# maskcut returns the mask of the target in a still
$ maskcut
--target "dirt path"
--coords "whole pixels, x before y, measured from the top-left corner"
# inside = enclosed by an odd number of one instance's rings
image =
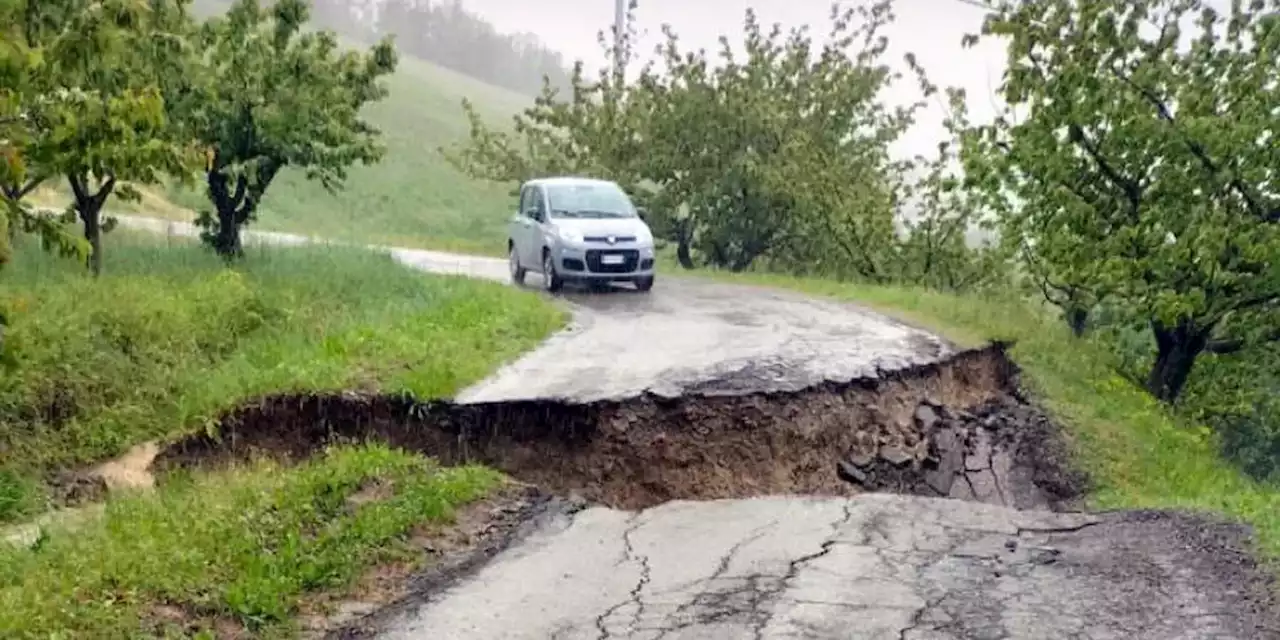
[[[445,639],[885,638],[894,640],[1280,638],[1263,575],[1243,551],[1246,532],[1181,515],[1144,513],[1090,515],[1014,509],[1018,501],[984,499],[973,479],[985,477],[996,495],[1016,495],[1015,474],[997,469],[1024,447],[998,437],[1002,413],[981,413],[973,403],[989,402],[994,391],[1014,398],[1017,389],[987,386],[985,395],[962,392],[973,376],[937,371],[914,386],[896,381],[896,371],[948,358],[957,350],[939,339],[858,308],[778,292],[667,278],[650,294],[566,294],[576,313],[575,326],[460,396],[463,406],[437,407],[426,423],[394,432],[426,448],[476,450],[482,460],[541,477],[523,479],[546,486],[562,471],[590,472],[593,487],[624,481],[652,487],[694,471],[736,497],[793,486],[898,491],[929,485],[942,468],[971,490],[952,499],[880,494],[764,497],[642,504],[643,508],[547,509],[479,570],[455,575],[336,635]],[[397,259],[425,270],[505,279],[503,261],[395,249]],[[817,466],[791,456],[798,442],[825,448]],[[866,451],[840,438],[855,432],[875,435]],[[965,430],[938,428],[941,405]],[[669,496],[710,497],[687,487],[667,487]],[[626,464],[627,449],[640,451],[643,464]],[[717,439],[714,449],[697,447],[697,438]],[[555,448],[537,435],[558,434]],[[696,396],[733,394],[734,401]],[[549,397],[568,403],[537,404]]]

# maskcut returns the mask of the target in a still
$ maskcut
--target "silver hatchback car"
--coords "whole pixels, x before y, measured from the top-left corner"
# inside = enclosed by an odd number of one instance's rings
[[[654,238],[650,229],[631,200],[620,186],[612,181],[574,177],[556,177],[531,180],[521,186],[519,208],[509,224],[509,261],[512,280],[521,285],[530,269],[542,274],[545,288],[553,292],[559,290],[567,280],[600,283],[629,280],[641,291],[649,291],[654,284],[655,272]]]

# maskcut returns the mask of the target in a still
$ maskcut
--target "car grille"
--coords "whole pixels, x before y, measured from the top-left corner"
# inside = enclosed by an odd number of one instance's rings
[[[588,236],[584,237],[585,242],[605,243],[609,243],[608,238],[610,236]],[[614,243],[623,242],[634,242],[637,238],[634,236],[613,236],[614,240]]]
[[[590,271],[597,273],[627,273],[635,271],[639,258],[639,251],[631,249],[623,249],[621,250],[587,250],[586,255],[586,260]],[[623,264],[604,264],[601,259],[606,255],[623,255]]]

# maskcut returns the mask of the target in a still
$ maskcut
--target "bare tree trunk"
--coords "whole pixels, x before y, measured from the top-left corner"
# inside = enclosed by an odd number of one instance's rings
[[[88,185],[88,175],[69,174],[68,179],[75,198],[75,208],[83,226],[83,234],[91,248],[88,264],[91,273],[96,277],[102,273],[102,225],[101,214],[103,206],[116,184],[115,176],[109,175],[96,192],[91,192]]]
[[[1172,328],[1159,323],[1152,323],[1152,328],[1157,344],[1157,356],[1149,372],[1146,387],[1153,396],[1166,403],[1172,403],[1178,399],[1194,367],[1197,358],[1206,349],[1213,327],[1197,327],[1194,321],[1183,320]]]

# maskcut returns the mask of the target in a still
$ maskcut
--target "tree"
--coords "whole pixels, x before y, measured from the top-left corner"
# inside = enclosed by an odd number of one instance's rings
[[[747,269],[763,256],[777,269],[877,280],[892,279],[889,253],[894,244],[894,176],[906,166],[890,158],[888,148],[910,125],[923,101],[892,109],[881,102],[881,90],[902,77],[884,63],[888,42],[881,32],[894,18],[890,1],[847,8],[833,7],[824,43],[818,43],[805,27],[785,33],[776,25],[766,31],[749,10],[745,16],[743,42],[746,55],[736,56],[723,37],[717,57],[681,50],[676,35],[668,30],[659,71],[650,68],[641,73],[640,84],[653,99],[652,131],[646,131],[646,177],[678,199],[657,209],[661,213],[680,212],[678,244],[691,243],[710,265],[736,270]],[[914,63],[911,67],[927,96],[934,90]]]
[[[950,138],[938,143],[937,154],[931,157],[917,156],[894,187],[902,230],[894,254],[897,263],[892,266],[898,281],[945,291],[965,291],[997,285],[1007,285],[1009,253],[988,239],[980,240],[975,247],[969,237],[974,232],[991,232],[994,226],[993,213],[983,195],[963,188],[963,175],[959,157],[965,137],[972,128],[968,115],[965,91],[952,88],[946,90],[944,127]]]
[[[597,34],[610,64],[589,79],[581,61],[573,68],[567,97],[549,80],[544,81],[543,88],[533,105],[513,117],[512,131],[496,131],[487,124],[469,101],[463,99],[462,107],[470,125],[469,140],[452,148],[441,148],[440,152],[454,167],[475,178],[509,184],[515,189],[519,183],[535,177],[559,174],[592,174],[615,180],[634,191],[638,164],[645,150],[641,144],[642,109],[634,108],[636,96],[615,71],[613,45],[605,46],[604,34]]]
[[[1004,233],[1035,257],[1026,265],[1042,278],[1076,288],[1085,304],[1105,297],[1146,318],[1157,349],[1145,386],[1157,399],[1176,401],[1201,353],[1238,349],[1251,342],[1280,336],[1280,197],[1280,92],[1274,76],[1280,65],[1280,1],[1234,2],[1225,15],[1196,0],[1138,0],[1120,3],[1103,0],[1046,0],[1032,3],[999,2],[984,25],[983,34],[1008,38],[1008,71],[999,92],[1007,103],[1028,113],[1019,123],[1003,117],[973,137],[967,164],[972,184],[1007,202]],[[1196,20],[1189,46],[1180,47],[1184,16]]]
[[[471,111],[472,133],[470,143],[451,155],[459,167],[474,176],[512,182],[548,172],[591,172],[620,181],[652,211],[655,231],[675,243],[682,264],[693,268],[695,251],[709,265],[741,271],[765,257],[792,271],[816,267],[826,273],[877,279],[891,278],[888,253],[894,245],[892,176],[901,166],[889,159],[888,146],[909,126],[920,103],[890,110],[879,101],[880,90],[899,78],[882,61],[888,44],[880,32],[893,18],[890,2],[833,10],[827,42],[818,46],[807,30],[765,29],[748,10],[744,22],[745,55],[736,55],[724,37],[718,56],[681,50],[677,35],[668,28],[658,64],[645,67],[630,87],[607,69],[588,82],[577,67],[566,97],[548,88],[533,107],[516,117],[514,134],[492,131]]]
[[[89,264],[97,274],[101,268],[101,207],[115,186],[116,178],[154,181],[159,170],[175,165],[182,151],[164,140],[163,102],[153,82],[156,70],[146,64],[155,58],[149,53],[166,41],[161,22],[162,2],[58,0],[8,3],[10,28],[4,33],[6,58],[7,109],[13,114],[6,138],[6,167],[0,183],[8,212],[23,231],[40,233],[47,248],[78,256],[87,251]],[[55,219],[33,213],[20,202],[35,186],[60,176],[67,178],[77,195],[68,215],[83,222],[85,243],[71,242]],[[94,190],[88,186],[90,179],[100,182]]]
[[[188,121],[196,137],[210,152],[205,174],[212,211],[201,212],[198,224],[204,228],[203,239],[224,258],[241,255],[240,229],[254,219],[270,183],[287,167],[299,168],[329,191],[340,188],[352,163],[376,163],[384,154],[379,131],[360,117],[362,107],[388,94],[378,81],[394,71],[398,58],[389,39],[364,52],[340,51],[336,36],[330,31],[304,32],[309,10],[304,0],[281,0],[265,8],[255,0],[239,0],[225,16],[207,21],[199,33],[209,71],[200,101],[194,101]]]
[[[161,89],[165,74],[176,73],[172,53],[181,49],[185,0],[159,0],[137,1],[43,0],[24,4],[15,29],[23,49],[40,52],[24,87],[20,110],[26,130],[22,152],[25,168],[20,179],[12,173],[4,186],[6,200],[17,201],[41,182],[59,176],[67,180],[75,197],[66,217],[80,220],[89,249],[89,266],[96,275],[102,268],[101,235],[112,223],[101,218],[104,204],[114,192],[123,197],[138,197],[126,183],[156,183],[163,174],[183,174],[193,154],[170,126]]]

